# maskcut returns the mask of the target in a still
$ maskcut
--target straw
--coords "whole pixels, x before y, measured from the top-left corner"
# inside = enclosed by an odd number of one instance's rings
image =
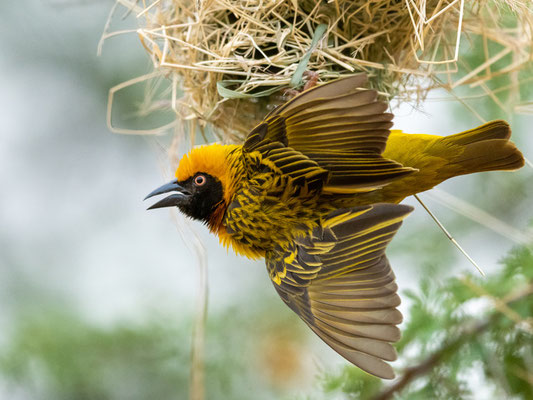
[[[461,0],[339,0],[332,2],[319,2],[308,0],[251,0],[143,1],[117,0],[135,15],[139,23],[138,36],[153,61],[154,70],[167,77],[174,94],[179,87],[184,93],[180,101],[187,106],[176,110],[176,120],[192,119],[202,126],[212,125],[224,141],[239,140],[270,109],[284,100],[281,89],[302,83],[304,69],[318,73],[321,83],[365,70],[370,76],[370,85],[391,98],[417,106],[435,89],[444,88],[460,98],[464,91],[457,91],[464,86],[469,85],[468,95],[480,99],[489,98],[506,111],[513,110],[524,113],[532,113],[531,101],[521,98],[521,82],[528,77],[520,72],[532,67],[533,13],[531,2],[500,0],[468,2]],[[475,46],[482,46],[484,56],[468,63],[460,57]],[[104,38],[108,38],[120,32],[110,32],[106,23]],[[508,93],[511,104],[501,104]],[[473,110],[474,99],[464,99]],[[512,79],[494,79],[512,75]]]

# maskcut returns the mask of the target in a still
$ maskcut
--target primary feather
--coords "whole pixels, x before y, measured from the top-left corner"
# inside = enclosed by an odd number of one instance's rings
[[[236,252],[252,258],[264,257],[270,278],[283,301],[323,340],[346,359],[371,374],[389,379],[395,375],[387,362],[397,358],[391,343],[399,339],[400,312],[395,308],[400,304],[393,273],[385,254],[385,248],[412,207],[396,204],[405,197],[428,189],[453,176],[491,170],[511,170],[523,166],[523,156],[509,140],[510,128],[504,121],[494,121],[472,130],[446,137],[404,134],[400,131],[390,131],[393,115],[385,112],[388,105],[377,100],[377,92],[363,88],[367,75],[360,74],[308,90],[271,112],[248,136],[242,146],[210,145],[194,149],[181,160],[174,181],[153,192],[149,196],[171,191],[179,192],[155,204],[152,208],[175,205],[188,215],[206,223],[224,245],[233,247]]]

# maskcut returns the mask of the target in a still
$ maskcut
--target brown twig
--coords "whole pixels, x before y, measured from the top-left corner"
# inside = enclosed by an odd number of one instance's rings
[[[418,378],[431,372],[433,368],[460,349],[462,345],[486,330],[492,325],[494,321],[504,315],[497,309],[483,320],[476,323],[456,336],[456,338],[448,342],[420,363],[412,367],[406,368],[400,379],[373,398],[371,400],[383,400],[392,399],[394,395],[401,392],[406,386],[414,381]],[[524,298],[533,293],[533,283],[523,288],[502,299],[503,303],[508,306]]]
[[[198,287],[196,303],[196,311],[193,325],[191,345],[191,358],[190,377],[189,400],[205,400],[205,327],[207,318],[208,306],[208,273],[207,252],[198,235],[194,229],[184,217],[176,210],[172,210],[171,216],[178,231],[184,243],[195,258],[198,270]],[[173,142],[168,150],[168,154],[171,162],[172,170],[176,169],[178,161],[177,156],[181,140],[185,137],[184,132],[176,132]],[[179,126],[175,130],[183,130],[184,126]],[[189,129],[192,130],[196,127],[191,123]]]

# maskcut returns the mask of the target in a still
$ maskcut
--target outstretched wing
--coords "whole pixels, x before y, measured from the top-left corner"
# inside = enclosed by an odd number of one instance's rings
[[[269,274],[280,297],[324,341],[346,359],[367,372],[385,379],[392,379],[394,375],[392,368],[385,361],[396,360],[396,352],[391,343],[400,339],[400,332],[396,325],[402,321],[401,313],[395,308],[400,304],[394,276],[385,254],[385,248],[401,225],[401,221],[413,210],[408,206],[381,203],[374,205],[336,211],[328,215],[321,227],[316,228],[310,236],[295,239],[289,248],[284,249],[278,248],[266,255],[266,261]]]
[[[377,91],[360,88],[366,83],[366,74],[361,74],[335,81],[307,90],[276,109],[264,119],[264,121],[251,131],[244,144],[244,149],[249,152],[259,149],[267,143],[275,142],[298,151],[322,169],[329,171],[329,178],[324,187],[325,192],[340,193],[354,193],[376,189],[395,179],[415,171],[394,161],[382,157],[390,131],[393,115],[385,112],[387,104],[377,100]]]

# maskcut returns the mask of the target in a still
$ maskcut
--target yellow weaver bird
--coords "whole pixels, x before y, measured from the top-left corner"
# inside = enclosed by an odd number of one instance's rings
[[[250,258],[264,257],[269,275],[280,297],[317,335],[342,356],[365,371],[382,378],[390,379],[395,376],[389,363],[398,357],[392,344],[401,337],[397,326],[402,320],[402,315],[396,308],[400,303],[393,274],[384,250],[412,207],[396,204],[406,197],[428,189],[453,176],[484,171],[518,169],[524,164],[523,156],[509,140],[510,128],[505,121],[493,121],[472,130],[446,137],[406,134],[397,130],[390,131],[393,115],[385,112],[388,104],[377,100],[377,91],[362,89],[367,75],[361,74],[328,83],[306,91],[276,109],[249,133],[243,145],[211,145],[195,148],[180,161],[175,180],[153,191],[147,197],[173,192],[149,208],[176,206],[191,218],[204,222],[223,244]]]

